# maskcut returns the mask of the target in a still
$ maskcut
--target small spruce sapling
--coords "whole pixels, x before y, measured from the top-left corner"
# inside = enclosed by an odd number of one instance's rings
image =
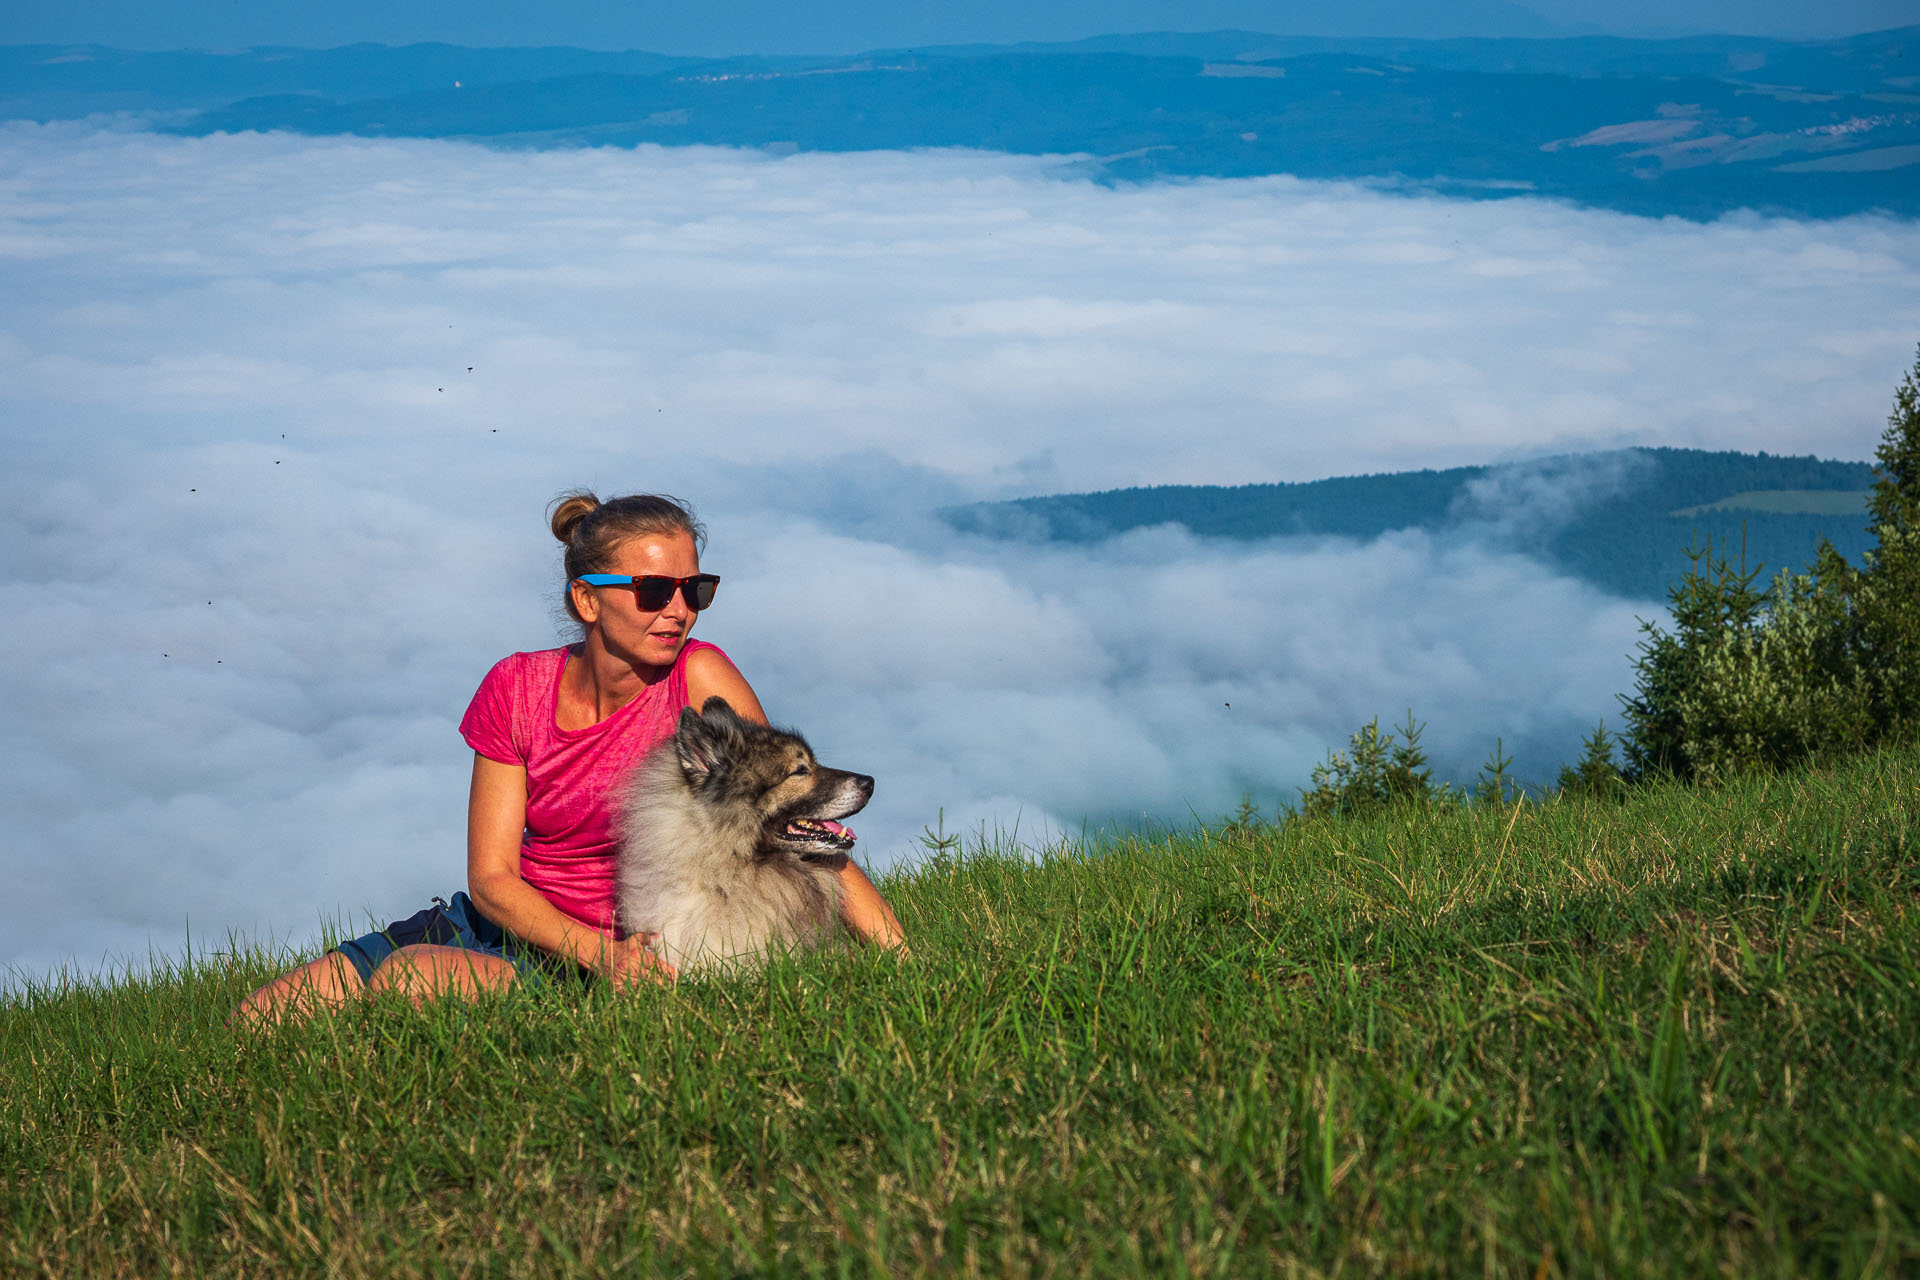
[[[1424,730],[1409,711],[1400,736],[1380,730],[1377,716],[1351,736],[1348,753],[1330,752],[1327,762],[1313,768],[1311,789],[1303,789],[1300,813],[1304,816],[1350,816],[1377,811],[1401,802],[1430,803],[1452,799],[1446,785],[1435,783],[1419,740]]]
[[[1243,838],[1251,836],[1262,828],[1270,825],[1254,803],[1250,794],[1243,793],[1237,808],[1222,824],[1220,831],[1223,836]]]
[[[1410,707],[1397,743],[1390,734],[1387,739],[1390,746],[1386,776],[1390,798],[1398,800],[1425,800],[1433,797],[1435,790],[1431,770],[1427,765],[1427,757],[1419,742],[1425,726],[1416,723]]]
[[[928,854],[924,867],[930,872],[951,876],[964,864],[964,854],[961,836],[957,833],[946,833],[944,827],[944,808],[937,811],[937,826],[925,826],[919,842]]]
[[[1485,805],[1503,805],[1520,794],[1519,786],[1512,780],[1509,772],[1514,758],[1504,751],[1502,738],[1496,737],[1496,743],[1487,760],[1480,768],[1480,775],[1472,788],[1471,797],[1475,803]]]
[[[1626,791],[1626,782],[1614,759],[1612,735],[1607,731],[1603,720],[1585,740],[1583,754],[1575,766],[1561,766],[1555,789],[1562,795],[1607,800],[1623,798]]]

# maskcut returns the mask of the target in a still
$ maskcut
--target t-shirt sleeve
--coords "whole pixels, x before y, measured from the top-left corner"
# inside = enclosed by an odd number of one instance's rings
[[[524,765],[528,762],[529,747],[516,732],[515,697],[518,673],[514,659],[510,657],[495,664],[480,684],[460,724],[460,731],[467,744],[476,752],[498,763]]]

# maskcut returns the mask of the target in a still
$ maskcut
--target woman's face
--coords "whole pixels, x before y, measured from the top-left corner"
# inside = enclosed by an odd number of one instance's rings
[[[697,615],[686,603],[683,592],[676,591],[662,610],[651,612],[639,609],[634,588],[621,586],[594,587],[576,581],[569,585],[574,605],[591,637],[596,634],[606,652],[636,666],[671,667],[690,632]],[[682,579],[700,573],[697,550],[690,534],[640,535],[618,545],[610,562],[600,571],[627,576],[659,575]]]

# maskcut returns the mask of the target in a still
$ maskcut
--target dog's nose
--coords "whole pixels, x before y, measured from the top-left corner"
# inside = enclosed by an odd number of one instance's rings
[[[863,796],[870,799],[874,791],[875,781],[871,776],[855,774],[853,778],[853,782]]]

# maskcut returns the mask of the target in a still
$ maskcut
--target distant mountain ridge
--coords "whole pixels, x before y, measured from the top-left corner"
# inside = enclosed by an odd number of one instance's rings
[[[331,47],[352,39],[391,46],[455,39],[482,48],[577,46],[594,50],[652,49],[699,57],[851,55],[883,47],[929,48],[962,44],[1072,41],[1104,32],[1252,28],[1321,36],[1539,36],[1565,33],[1563,28],[1515,0],[1341,0],[1058,0],[970,0],[966,3],[901,3],[891,0],[708,0],[695,4],[568,3],[536,5],[520,0],[467,0],[458,7],[392,4],[385,0],[330,0],[324,5],[181,5],[142,0],[84,0],[55,15],[56,0],[13,0],[9,24],[19,43],[115,43],[130,48]]]
[[[1287,537],[1371,539],[1401,530],[1415,530],[1531,555],[1566,573],[1628,598],[1664,600],[1669,583],[1686,571],[1688,547],[1710,545],[1771,575],[1780,568],[1804,569],[1823,536],[1854,562],[1876,542],[1867,528],[1865,497],[1875,474],[1869,463],[1668,448],[1638,448],[1605,453],[1561,456],[1520,463],[1236,486],[1155,486],[948,507],[940,515],[959,532],[1014,541],[1094,543],[1140,528],[1177,523],[1200,537],[1247,541]]]
[[[0,116],[57,120],[102,111],[140,111],[174,132],[265,131],[464,139],[520,147],[704,144],[823,151],[947,147],[1090,156],[1083,171],[1106,181],[1273,174],[1349,179],[1483,197],[1534,193],[1643,214],[1710,218],[1741,207],[1817,217],[1875,210],[1920,217],[1920,26],[1838,40],[1801,43],[1735,36],[1652,41],[1604,37],[1433,40],[1275,36],[1239,31],[1111,36],[1059,45],[968,46],[823,57],[702,59],[567,49],[461,49],[445,45],[151,54],[34,45],[0,49]]]

